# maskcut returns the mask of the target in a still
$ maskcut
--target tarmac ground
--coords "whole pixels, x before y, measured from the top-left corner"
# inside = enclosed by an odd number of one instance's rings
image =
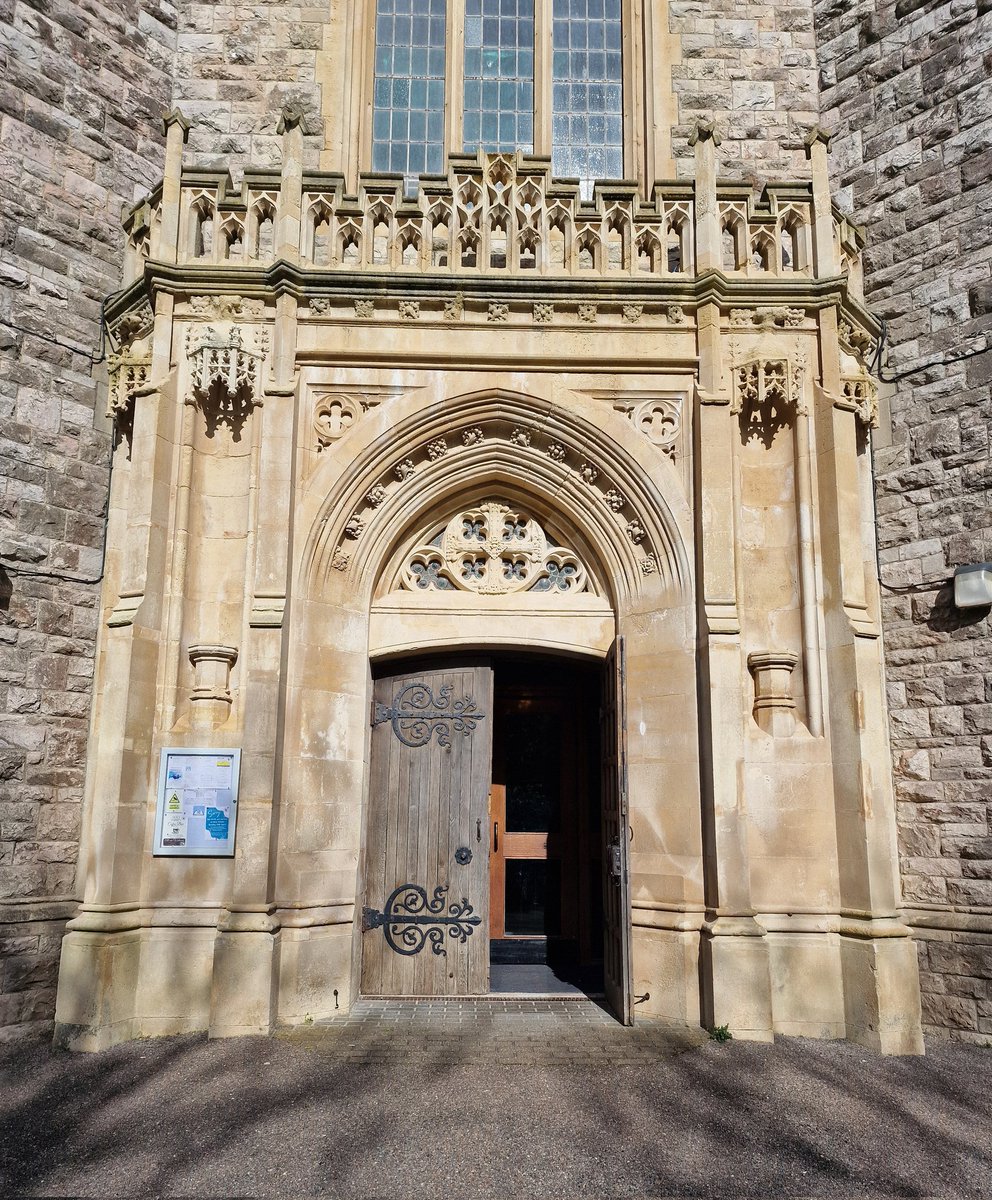
[[[259,1038],[208,1041],[203,1035],[140,1040],[94,1055],[70,1054],[36,1042],[0,1046],[0,1194],[7,1196],[314,1196],[342,1198],[530,1198],[791,1197],[992,1197],[992,1048],[931,1041],[926,1057],[886,1058],[849,1043],[780,1038],[774,1045],[710,1041],[704,1033],[643,1021],[625,1031],[591,1002],[534,1004],[505,1001],[487,1004],[361,1005],[351,1017]]]

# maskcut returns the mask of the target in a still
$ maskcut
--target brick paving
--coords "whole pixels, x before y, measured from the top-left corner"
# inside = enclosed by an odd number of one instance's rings
[[[336,1059],[357,1063],[408,1062],[425,1065],[491,1064],[503,1066],[601,1065],[605,1063],[629,1065],[657,1063],[700,1045],[708,1039],[704,1031],[642,1018],[631,1028],[622,1027],[603,1004],[593,999],[479,999],[361,1000],[347,1015],[278,1031],[277,1038]]]

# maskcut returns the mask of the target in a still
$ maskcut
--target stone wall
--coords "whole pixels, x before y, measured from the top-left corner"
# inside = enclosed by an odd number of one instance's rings
[[[0,543],[0,1039],[51,1029],[60,938],[73,896],[102,556],[109,455],[109,429],[100,416],[90,357],[98,353],[102,297],[120,286],[121,206],[142,193],[162,170],[161,111],[168,106],[176,14],[168,0],[120,0],[79,4],[66,0],[0,0]]]
[[[192,123],[185,163],[213,169],[229,169],[236,176],[244,166],[279,166],[280,140],[275,132],[283,106],[296,104],[306,112],[308,130],[315,135],[321,130],[321,91],[317,82],[318,56],[327,34],[343,35],[341,0],[328,0],[322,7],[275,1],[247,6],[188,2],[180,5],[174,90],[174,101]],[[307,167],[317,167],[317,143],[309,138]]]
[[[285,104],[298,105],[307,115],[306,166],[340,169],[339,148],[355,131],[355,116],[347,114],[346,72],[360,69],[350,48],[351,30],[347,3],[333,0],[322,8],[281,1],[244,8],[225,4],[188,3],[181,6],[174,101],[193,122],[186,162],[213,169],[230,169],[236,177],[244,165],[279,166],[279,143],[275,128]],[[687,138],[699,116],[716,119],[723,137],[720,168],[726,176],[756,181],[809,174],[802,138],[818,118],[815,40],[811,0],[670,0],[668,44],[676,109],[673,148],[680,175],[692,175],[693,159]]]
[[[837,131],[831,160],[842,203],[867,225],[866,290],[871,308],[888,323],[890,373],[936,363],[890,387],[891,434],[881,430],[875,451],[890,703],[906,913],[919,932],[924,1010],[930,1032],[992,1043],[992,636],[988,610],[957,611],[946,583],[956,565],[992,560],[992,522],[990,449],[992,353],[973,353],[988,345],[992,305],[992,9],[990,0],[818,1],[817,19],[824,125]]]
[[[673,151],[680,174],[692,175],[692,156],[686,141],[698,117],[714,119],[724,140],[720,148],[720,174],[753,182],[786,177],[804,178],[809,174],[802,137],[818,120],[816,53],[811,0],[669,0],[670,24],[679,61],[672,66],[672,83],[677,105],[676,125],[673,131]]]

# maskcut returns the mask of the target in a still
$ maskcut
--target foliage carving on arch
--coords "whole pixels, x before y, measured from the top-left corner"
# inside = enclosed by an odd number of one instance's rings
[[[423,591],[460,591],[493,596],[530,591],[561,595],[589,591],[589,573],[575,551],[553,542],[538,521],[524,511],[492,499],[454,514],[433,536],[419,541],[404,553],[392,590]]]

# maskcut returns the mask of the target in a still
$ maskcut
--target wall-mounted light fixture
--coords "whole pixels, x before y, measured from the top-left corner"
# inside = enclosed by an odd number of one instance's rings
[[[956,567],[954,574],[954,604],[958,608],[992,607],[992,563],[980,563]]]

